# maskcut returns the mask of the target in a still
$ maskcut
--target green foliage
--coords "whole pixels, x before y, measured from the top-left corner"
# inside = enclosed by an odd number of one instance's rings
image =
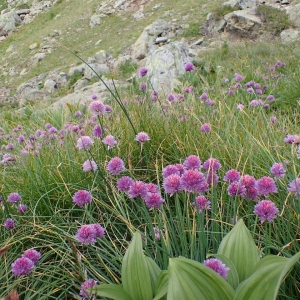
[[[117,71],[117,75],[122,79],[127,79],[135,73],[138,67],[137,64],[132,62],[128,60],[125,61],[125,62],[120,65]]]
[[[182,35],[184,37],[198,37],[200,34],[200,23],[196,22],[198,23],[193,23],[189,24],[189,26],[183,30]]]
[[[77,81],[83,77],[81,73],[79,72],[74,72],[74,74],[69,77],[68,84],[68,85],[69,90]]]
[[[288,29],[291,25],[288,16],[284,11],[268,5],[258,5],[256,10],[258,15],[259,15],[264,23],[264,26],[266,30],[272,34],[277,35],[279,35],[282,30]]]
[[[31,7],[27,4],[29,3],[21,3],[23,4],[18,4],[16,7],[16,9],[21,9],[19,10],[24,9],[28,9]]]
[[[0,0],[0,11],[7,8],[8,6],[7,1],[3,0]]]
[[[236,10],[236,8],[229,6],[219,5],[216,7],[211,11],[214,15],[216,19],[220,19],[224,17],[225,15],[230,13]]]

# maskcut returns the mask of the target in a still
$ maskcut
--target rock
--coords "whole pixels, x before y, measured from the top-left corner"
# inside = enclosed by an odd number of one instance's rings
[[[4,41],[6,38],[5,36],[0,36],[0,42]]]
[[[158,37],[157,39],[156,37],[155,43],[157,44],[164,43],[168,41],[168,38],[166,37]]]
[[[89,82],[89,80],[84,78],[80,79],[74,84],[74,90],[79,90],[87,86],[88,86]]]
[[[6,53],[8,53],[13,52],[13,51],[15,47],[13,44],[11,45],[7,48]]]
[[[202,38],[200,39],[199,39],[195,42],[192,44],[192,46],[196,46],[201,45],[204,41],[204,39]]]
[[[102,39],[98,40],[95,44],[95,46],[98,46],[102,41]]]
[[[144,18],[145,16],[143,12],[144,11],[138,10],[140,11],[137,11],[132,15],[135,20],[140,20]]]
[[[214,14],[213,13],[209,13],[207,16],[204,30],[206,35],[211,36],[212,36],[218,33],[223,32],[226,25],[226,21],[222,17],[218,17]]]
[[[289,17],[289,19],[295,26],[300,28],[300,3],[294,6],[290,7],[287,11],[287,13]]]
[[[229,6],[229,7],[238,9],[239,8],[238,1],[238,0],[230,0],[226,2],[222,5],[225,6]]]
[[[16,14],[21,15],[29,14],[30,13],[30,9],[19,9],[21,10],[16,10]]]
[[[14,67],[10,68],[9,71],[9,76],[13,76],[17,75],[17,69],[15,65]]]
[[[26,68],[22,69],[22,70],[19,75],[22,76],[26,75],[28,73]]]
[[[0,15],[0,31],[8,32],[14,30],[16,26],[16,24],[20,24],[22,22],[21,18],[17,15],[14,9],[11,10],[11,11],[4,14]]]
[[[100,63],[101,64],[105,64],[107,61],[107,52],[104,50],[100,50],[100,51],[96,53],[94,57],[95,57],[96,62]]]
[[[290,29],[285,29],[287,30],[283,30],[280,34],[280,38],[282,43],[285,44],[289,44],[295,42],[300,41],[300,32],[298,30]]]
[[[93,15],[90,20],[89,26],[92,28],[101,24],[102,23],[101,20],[101,15]]]
[[[185,72],[184,67],[186,62],[190,61],[188,54],[188,45],[183,42],[172,42],[156,49],[152,54],[148,56],[146,61],[145,66],[149,71],[149,77],[154,89],[158,91],[163,91],[164,93],[168,93],[172,91],[176,86],[180,84],[177,78]]]
[[[254,11],[256,8],[257,4],[257,0],[237,0],[237,4],[238,6],[241,10],[250,9]]]
[[[96,72],[99,75],[109,74],[111,72],[106,64],[102,64],[94,63],[89,65],[91,66],[90,67],[88,66],[87,65],[84,71],[84,77],[89,80],[96,77],[98,76],[94,73]]]
[[[53,80],[49,79],[45,81],[44,84],[43,90],[47,93],[49,94],[53,94],[56,90],[56,82]]]
[[[31,50],[35,49],[36,47],[37,49],[38,44],[36,43],[34,43],[30,45],[29,48]]]
[[[42,52],[38,53],[36,53],[33,58],[34,63],[38,63],[39,62],[46,57],[46,54]]]
[[[126,55],[124,56],[119,56],[117,60],[115,61],[114,61],[113,65],[113,69],[116,70],[122,65],[128,61],[132,61],[132,57],[130,55]]]
[[[79,74],[83,75],[84,74],[85,66],[87,65],[83,64],[80,64],[80,65],[73,67],[70,68],[68,72],[68,77],[71,77],[75,75],[75,74]]]

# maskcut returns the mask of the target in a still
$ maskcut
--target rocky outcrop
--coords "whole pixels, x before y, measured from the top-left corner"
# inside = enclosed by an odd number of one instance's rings
[[[289,17],[289,19],[293,24],[295,26],[299,28],[300,28],[300,2],[299,4],[292,6],[287,9],[287,13]]]
[[[0,32],[3,32],[3,35],[8,32],[13,31],[16,27],[16,25],[21,23],[22,21],[18,14],[16,13],[14,9],[10,11],[0,15]]]
[[[300,32],[298,30],[290,29],[285,29],[287,30],[283,30],[280,35],[281,42],[284,44],[290,44],[295,42],[300,41]]]

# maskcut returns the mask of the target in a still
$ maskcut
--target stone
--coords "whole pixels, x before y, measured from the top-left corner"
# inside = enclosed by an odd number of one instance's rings
[[[102,41],[102,39],[98,40],[95,44],[95,46],[98,46]]]
[[[102,23],[101,19],[101,15],[93,15],[90,20],[89,26],[92,28],[101,24]]]
[[[0,42],[4,41],[6,38],[5,36],[0,36]]]
[[[212,36],[218,33],[223,32],[226,25],[226,20],[225,22],[224,18],[220,18],[216,17],[216,15],[212,13],[209,13],[207,16],[204,30],[206,35],[211,36]]]
[[[230,0],[226,2],[222,5],[225,6],[229,6],[229,7],[238,9],[239,8],[238,1],[238,0]]]
[[[11,11],[4,14],[0,15],[0,31],[8,32],[13,30],[16,28],[16,24],[20,24],[22,21],[22,20],[16,13],[14,9],[11,10]]]
[[[13,52],[13,51],[15,47],[13,44],[11,45],[7,48],[6,53],[8,53]]]
[[[31,50],[36,49],[38,45],[37,43],[34,43],[30,45],[29,48]]]
[[[80,64],[80,65],[73,67],[70,68],[68,72],[68,77],[72,77],[73,76],[77,73],[81,74],[82,75],[84,74],[85,66],[87,65],[83,64]]]
[[[22,69],[22,70],[19,75],[22,76],[26,75],[28,72],[27,73],[27,68],[26,68]]]
[[[48,79],[44,82],[44,86],[43,89],[46,93],[51,94],[53,94],[56,90],[56,82],[54,80]]]
[[[166,37],[158,37],[157,39],[156,37],[155,43],[157,44],[164,43],[168,41],[168,38]]]
[[[16,10],[16,14],[21,15],[25,15],[30,13],[30,9],[19,9],[21,10]]]
[[[99,64],[103,64],[107,62],[107,52],[104,50],[100,50],[100,51],[96,53],[94,57],[95,57],[96,62],[101,63]]]
[[[111,72],[106,64],[102,64],[94,63],[86,67],[84,71],[84,76],[85,78],[90,80],[93,78],[97,77],[98,76],[94,73],[96,72],[99,76],[101,75],[108,74]]]
[[[241,10],[250,9],[254,11],[256,8],[257,4],[257,0],[237,0],[237,4],[238,6]]]
[[[280,34],[280,38],[282,43],[285,44],[290,44],[294,42],[300,41],[300,32],[298,30],[290,29],[285,29],[287,30],[283,30]]]
[[[87,86],[88,86],[89,82],[89,81],[90,80],[84,78],[80,79],[75,83],[73,87],[74,87],[74,90],[79,90]]]
[[[176,86],[180,84],[177,78],[185,72],[184,67],[185,63],[190,61],[188,54],[188,45],[184,42],[172,42],[156,49],[153,53],[148,56],[146,61],[145,66],[149,71],[149,77],[154,89],[158,91],[162,91],[166,94],[172,91]]]
[[[40,53],[36,53],[33,58],[34,58],[34,60],[38,62],[45,58],[46,56],[46,54],[42,52]]]
[[[289,19],[293,24],[295,26],[299,28],[300,28],[300,3],[293,6],[292,6],[288,9],[286,11],[289,17]]]

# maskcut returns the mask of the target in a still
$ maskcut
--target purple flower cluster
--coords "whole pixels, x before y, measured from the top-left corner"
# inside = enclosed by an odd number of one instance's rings
[[[24,252],[22,256],[13,262],[11,266],[12,268],[12,272],[14,276],[28,275],[35,267],[35,266],[39,260],[40,260],[41,256],[40,252],[34,249],[29,249]]]
[[[231,270],[224,264],[223,264],[221,260],[215,258],[211,258],[204,261],[203,264],[216,272],[225,279],[227,278],[229,270]]]
[[[82,207],[87,204],[91,203],[92,199],[92,196],[88,191],[84,190],[78,190],[73,196],[73,202],[80,207]]]
[[[111,174],[116,175],[120,174],[121,172],[125,170],[125,165],[123,161],[123,160],[118,157],[114,157],[109,161],[107,165],[107,169]]]
[[[16,227],[16,224],[14,220],[10,218],[8,218],[4,223],[5,228],[8,230],[10,230]]]
[[[262,223],[265,221],[272,222],[273,220],[276,216],[279,210],[273,202],[269,200],[262,200],[257,204],[255,205],[254,210],[253,212],[257,215],[261,223]]]
[[[97,163],[96,165],[95,161],[91,160],[86,160],[83,164],[83,171],[86,172],[92,171],[96,171],[98,168]]]
[[[97,238],[104,238],[105,234],[105,230],[101,225],[97,224],[91,224],[87,225],[82,225],[80,229],[77,232],[75,236],[77,240],[83,244],[95,244]]]
[[[82,295],[82,299],[90,299],[93,295],[92,293],[87,291],[87,289],[90,289],[96,286],[97,285],[97,281],[93,279],[87,279],[86,281],[81,284],[80,295],[81,297]]]

